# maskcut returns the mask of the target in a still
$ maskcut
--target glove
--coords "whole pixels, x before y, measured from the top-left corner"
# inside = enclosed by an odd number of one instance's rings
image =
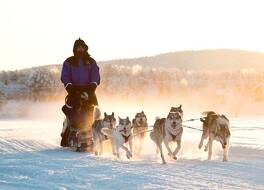
[[[97,87],[98,86],[94,83],[92,83],[88,86],[90,86],[91,92],[93,92],[94,93]]]
[[[81,98],[87,101],[89,97],[88,93],[84,92],[81,94]]]
[[[72,87],[74,87],[74,91],[77,91],[90,93],[94,93],[97,86],[96,84],[92,83],[88,84],[90,85],[77,85]]]

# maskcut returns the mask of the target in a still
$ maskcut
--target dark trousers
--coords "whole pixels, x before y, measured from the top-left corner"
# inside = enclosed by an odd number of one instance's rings
[[[92,125],[94,121],[94,105],[92,104],[87,103],[87,105],[82,105],[83,107],[79,108],[79,107],[76,97],[72,96],[68,96],[67,98],[66,96],[66,103],[67,105],[72,107],[73,108],[67,107],[65,104],[62,108],[62,110],[66,116],[69,120],[69,122],[66,129],[63,134],[61,134],[62,137],[61,142],[61,146],[66,147],[68,146],[68,140],[70,132],[70,127],[76,128],[80,130],[88,131],[90,137],[91,135],[92,137]],[[85,119],[80,122],[78,122],[75,118],[78,113],[76,112],[80,111],[84,113]],[[81,110],[76,111],[76,107]]]

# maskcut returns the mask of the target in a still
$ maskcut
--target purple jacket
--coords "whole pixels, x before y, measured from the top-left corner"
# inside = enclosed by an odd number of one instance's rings
[[[91,58],[90,59],[90,63],[88,64],[84,63],[83,59],[76,60],[77,64],[72,61],[75,57],[70,57],[64,61],[61,74],[61,80],[66,88],[67,84],[79,85],[87,85],[93,83],[97,85],[101,84],[100,83],[100,77],[99,68],[95,60]]]
[[[85,63],[83,62],[88,60],[80,59],[78,60],[73,56],[65,60],[63,64],[61,75],[61,80],[66,88],[68,84],[77,85],[88,85],[93,83],[97,85],[97,87],[100,83],[100,77],[99,68],[96,62],[93,58],[89,57],[89,63]],[[93,94],[89,94],[90,98],[90,103],[95,104],[93,105],[98,105],[97,97],[96,96],[94,92]]]

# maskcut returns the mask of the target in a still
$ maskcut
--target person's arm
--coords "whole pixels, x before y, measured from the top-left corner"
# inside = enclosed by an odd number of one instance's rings
[[[68,93],[70,93],[72,90],[71,74],[71,69],[69,64],[66,60],[63,64],[61,75],[61,80],[64,85],[64,86]]]
[[[91,79],[90,84],[92,87],[94,91],[96,88],[100,83],[100,75],[99,68],[96,62],[97,61],[94,61],[91,66],[91,71],[90,75],[91,73]]]

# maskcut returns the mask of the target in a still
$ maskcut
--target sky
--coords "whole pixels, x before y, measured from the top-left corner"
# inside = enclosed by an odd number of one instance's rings
[[[80,37],[88,44],[90,54],[98,61],[123,58],[129,58],[154,55],[162,53],[187,50],[211,49],[224,48],[239,49],[264,52],[264,26],[263,22],[264,14],[263,8],[264,0],[168,0],[83,0],[0,0],[0,70],[12,70],[51,64],[62,64],[65,59],[72,55],[72,47],[75,40]]]

